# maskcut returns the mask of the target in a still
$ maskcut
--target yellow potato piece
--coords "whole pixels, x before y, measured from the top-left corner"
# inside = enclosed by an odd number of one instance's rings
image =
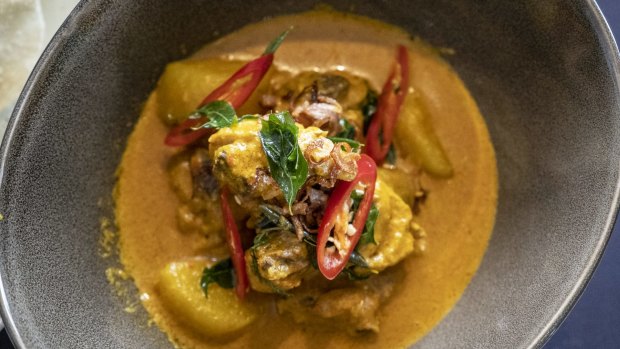
[[[216,59],[205,59],[203,60],[183,60],[168,64],[158,83],[157,94],[160,105],[159,114],[163,121],[170,125],[179,123],[185,120],[189,114],[195,110],[205,97],[222,84],[247,62]],[[271,75],[271,68],[255,92],[236,113],[240,115],[255,113],[260,110],[258,103],[261,94],[266,88]]]
[[[191,261],[174,262],[167,265],[161,272],[158,286],[161,297],[165,305],[183,321],[200,333],[211,337],[227,335],[244,328],[256,319],[259,310],[247,302],[241,302],[237,297],[233,289],[225,289],[215,284],[210,284],[207,298],[200,287],[200,279],[207,262],[196,260]]]
[[[414,182],[416,175],[400,168],[392,168],[378,167],[378,178],[392,188],[398,188],[396,193],[403,201],[409,205],[411,205],[414,201],[416,192],[419,190],[419,186]]]
[[[405,99],[397,123],[395,130],[395,142],[397,149],[401,152],[404,157],[410,157],[431,175],[444,178],[452,176],[453,172],[452,166],[438,138],[435,133],[427,111],[424,106],[420,96],[412,94],[408,94]]]

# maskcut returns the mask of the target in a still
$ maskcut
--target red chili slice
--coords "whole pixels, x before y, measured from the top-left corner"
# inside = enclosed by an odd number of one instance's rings
[[[170,130],[165,139],[165,144],[169,146],[183,146],[194,142],[203,137],[214,133],[216,130],[209,128],[203,128],[195,130],[193,128],[198,126],[207,121],[203,118],[198,119],[188,119],[179,125]]]
[[[213,91],[199,104],[198,109],[211,102],[218,100],[223,100],[228,101],[235,110],[244,104],[251,95],[259,84],[264,76],[271,66],[274,56],[273,52],[261,56],[249,62],[232,75],[229,79]],[[189,119],[174,128],[170,130],[165,140],[165,144],[171,146],[183,146],[194,142],[201,138],[214,132],[214,130],[202,128],[195,130],[192,128],[207,122],[205,118],[198,119]]]
[[[220,195],[221,207],[225,225],[226,234],[226,238],[236,276],[236,295],[243,300],[248,290],[249,282],[245,266],[244,253],[239,232],[228,201],[228,192],[227,188],[222,188]]]
[[[235,109],[241,106],[249,98],[261,81],[273,62],[274,54],[270,53],[261,56],[249,62],[236,72],[225,82],[208,95],[202,102],[200,106],[203,106],[210,102],[217,100],[227,100]],[[239,86],[234,85],[248,76],[251,76]]]
[[[363,153],[357,163],[358,168],[358,172],[355,178],[351,182],[341,181],[337,182],[327,202],[326,209],[318,231],[317,244],[317,260],[320,272],[328,279],[332,281],[345,267],[362,234],[371,207],[374,194],[377,172],[376,165],[373,159]],[[353,219],[352,224],[355,229],[355,233],[351,235],[345,235],[346,241],[344,251],[339,251],[335,248],[327,247],[328,240],[337,222],[337,218],[350,198],[353,191],[359,183],[365,185],[365,192]],[[349,225],[348,218],[345,223]]]
[[[374,159],[377,164],[382,164],[389,151],[390,146],[393,138],[394,128],[400,113],[400,110],[409,87],[409,73],[408,54],[407,50],[403,45],[399,45],[397,49],[397,56],[389,77],[385,83],[381,94],[378,101],[377,110],[369,125],[367,133],[365,152]]]

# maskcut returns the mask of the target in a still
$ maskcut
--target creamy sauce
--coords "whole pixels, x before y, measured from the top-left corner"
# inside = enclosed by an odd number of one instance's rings
[[[159,327],[179,346],[190,348],[392,348],[409,346],[426,334],[449,312],[461,295],[479,266],[492,231],[497,201],[497,172],[494,154],[487,129],[475,103],[459,78],[434,50],[419,41],[412,42],[407,34],[390,26],[350,16],[318,12],[276,18],[246,27],[207,46],[192,58],[217,57],[250,59],[260,54],[268,41],[290,25],[296,26],[276,55],[275,64],[278,68],[292,71],[345,69],[368,79],[376,90],[380,89],[389,72],[396,43],[405,43],[410,51],[411,87],[422,96],[436,132],[454,168],[454,176],[446,180],[422,176],[422,184],[431,192],[416,221],[427,230],[429,246],[425,254],[408,258],[397,267],[405,271],[405,279],[381,310],[381,330],[379,334],[354,337],[324,329],[295,325],[289,317],[277,315],[272,306],[263,317],[232,340],[224,342],[202,337],[185,326],[164,307],[159,298],[156,285],[160,270],[168,263],[200,255],[206,245],[202,236],[183,234],[178,231],[175,215],[178,200],[168,184],[166,165],[176,149],[164,146],[163,141],[168,129],[158,118],[157,90],[151,95],[131,136],[119,170],[116,192],[116,218],[120,232],[121,260],[143,296],[143,304]],[[411,186],[407,181],[389,183],[395,188]],[[401,139],[407,135],[396,133]]]

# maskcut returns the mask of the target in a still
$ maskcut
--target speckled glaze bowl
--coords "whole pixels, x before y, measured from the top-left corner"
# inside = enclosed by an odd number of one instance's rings
[[[620,109],[618,53],[610,33],[594,1],[454,1],[450,0],[380,1],[325,1],[336,9],[376,18],[399,26],[437,46],[455,48],[456,54],[448,58],[470,89],[488,123],[497,154],[500,177],[499,208],[494,234],[481,268],[453,311],[415,348],[520,348],[541,346],[559,324],[582,291],[600,257],[611,230],[617,206],[620,157]],[[128,136],[144,102],[166,63],[183,57],[204,44],[247,23],[275,15],[311,9],[315,2],[302,0],[234,1],[125,1],[93,0],[80,3],[45,51],[19,99],[2,146],[0,197],[0,292],[4,322],[17,348],[171,348],[167,339],[155,326],[147,327],[145,311],[128,315],[103,274],[107,263],[97,254],[101,216],[111,216],[110,206],[100,203],[111,196],[115,172]]]

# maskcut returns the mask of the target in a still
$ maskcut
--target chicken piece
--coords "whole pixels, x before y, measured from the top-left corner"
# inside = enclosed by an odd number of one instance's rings
[[[213,164],[213,172],[218,181],[222,184],[228,186],[233,193],[245,196],[249,194],[254,197],[262,198],[268,200],[281,194],[274,180],[263,174],[268,173],[268,163],[258,136],[260,129],[260,122],[256,120],[244,120],[231,127],[221,129],[209,138],[209,151]]]
[[[311,287],[295,292],[291,297],[277,301],[277,308],[280,313],[290,313],[296,323],[306,323],[310,324],[325,321],[331,326],[338,326],[351,333],[369,331],[377,333],[379,329],[378,311],[381,304],[389,298],[392,293],[395,282],[393,275],[383,275],[373,277],[367,280],[354,283],[354,285],[341,288],[323,290],[319,287]]]
[[[199,234],[204,236],[204,248],[214,251],[227,251],[223,233],[224,229],[222,222],[221,213],[215,180],[210,173],[209,159],[206,153],[206,149],[196,148],[189,151],[184,151],[173,156],[168,164],[169,183],[180,201],[176,211],[177,223],[181,232],[188,234]]]
[[[316,72],[303,72],[294,76],[284,72],[279,73],[271,79],[271,89],[263,95],[261,104],[267,110],[289,110],[294,117],[296,121],[307,127],[314,126],[327,131],[329,136],[335,136],[342,130],[341,119],[345,119],[355,127],[357,135],[361,135],[360,131],[363,126],[363,122],[359,107],[368,92],[368,83],[363,79],[342,71],[320,73]]]
[[[362,102],[368,91],[368,84],[364,79],[342,71],[337,71],[321,73],[312,71],[310,72],[303,72],[294,76],[286,72],[278,72],[270,81],[271,88],[263,97],[262,105],[267,109],[278,110],[283,110],[287,109],[292,111],[295,107],[318,96],[324,96],[335,100],[341,105],[343,109],[355,108]]]
[[[375,188],[375,195],[374,202],[378,209],[379,213],[375,226],[374,233],[374,238],[377,244],[370,243],[360,246],[359,249],[360,254],[364,257],[370,269],[377,271],[381,271],[390,266],[397,264],[414,250],[414,228],[419,226],[412,221],[412,213],[410,207],[382,180],[378,179]]]
[[[355,288],[346,288],[344,289],[338,289],[330,291],[320,296],[313,308],[314,312],[325,318],[335,318],[337,317],[348,318],[353,328],[357,331],[366,331],[379,332],[379,322],[376,315],[378,309],[380,305],[380,298],[378,294],[365,289]]]
[[[276,198],[283,201],[283,195],[277,184],[269,174],[269,166],[258,135],[261,128],[261,119],[246,119],[229,128],[222,128],[209,138],[209,150],[213,165],[213,173],[220,184],[228,186],[237,197],[237,202],[248,209],[256,206],[256,201],[264,201]],[[297,123],[299,129],[298,142],[304,156],[309,162],[309,176],[317,176],[332,184],[338,179],[345,180],[352,180],[357,172],[356,162],[360,155],[340,146],[336,147],[333,142],[326,137],[326,132],[314,127],[305,128]]]
[[[256,291],[270,293],[280,290],[285,291],[296,287],[300,285],[304,274],[310,265],[308,257],[307,249],[304,242],[298,240],[294,234],[288,231],[281,230],[267,233],[263,242],[254,245],[252,249],[246,251],[245,258],[251,287]]]
[[[321,129],[327,131],[329,136],[335,136],[340,130],[339,120],[342,116],[343,110],[336,100],[323,96],[318,96],[315,101],[305,101],[294,108],[291,112],[296,121],[300,123],[306,127],[313,126]]]

